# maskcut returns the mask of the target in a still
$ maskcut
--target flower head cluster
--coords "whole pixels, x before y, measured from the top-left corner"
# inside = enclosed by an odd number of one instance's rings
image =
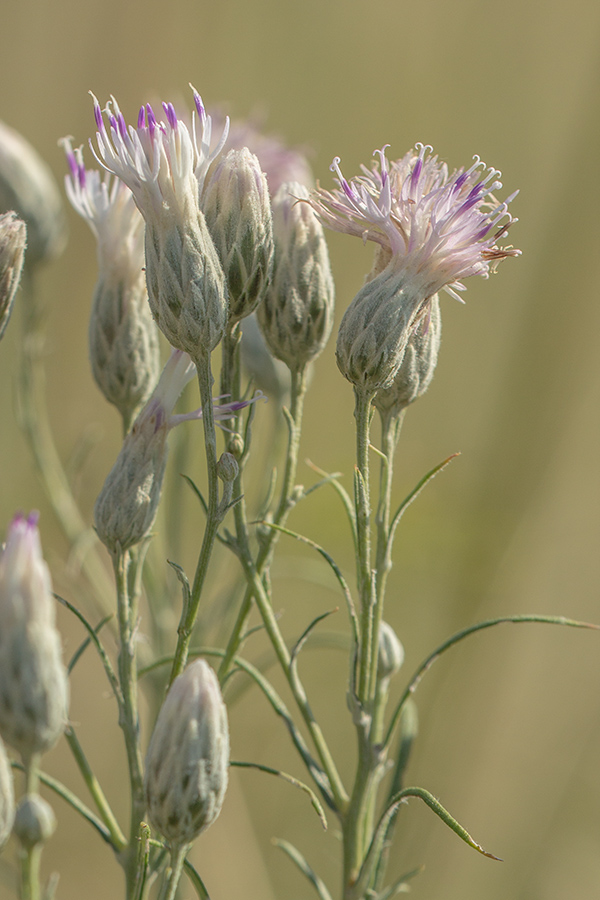
[[[443,289],[459,300],[457,292],[465,289],[460,279],[476,274],[487,277],[501,258],[518,255],[517,249],[499,247],[496,243],[513,221],[508,212],[508,205],[516,194],[501,203],[493,195],[502,185],[498,178],[500,171],[485,166],[477,156],[470,169],[461,168],[450,174],[446,165],[433,155],[431,147],[419,144],[400,160],[389,163],[385,154],[386,147],[374,153],[378,158],[370,170],[362,166],[362,174],[349,181],[342,174],[337,156],[330,169],[335,172],[339,187],[331,191],[320,188],[312,193],[311,203],[323,222],[330,228],[377,242],[383,249],[386,259],[413,281],[425,298]]]
[[[172,103],[162,103],[165,120],[158,120],[150,103],[140,108],[136,127],[128,126],[114,96],[104,112],[94,96],[94,112],[97,128],[97,158],[103,167],[118,176],[131,190],[138,206],[146,218],[154,212],[160,215],[165,206],[170,209],[185,209],[192,195],[198,201],[209,166],[222,150],[228,134],[228,119],[224,123],[222,135],[212,150],[212,122],[197,91],[193,89],[195,107],[190,128],[177,115]]]

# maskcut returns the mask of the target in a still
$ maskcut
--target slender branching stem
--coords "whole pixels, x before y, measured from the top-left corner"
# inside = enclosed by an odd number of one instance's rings
[[[118,674],[123,702],[120,710],[119,723],[124,735],[130,784],[131,798],[129,842],[121,857],[126,879],[127,897],[132,897],[137,878],[137,864],[138,852],[137,841],[140,825],[145,815],[145,804],[143,780],[143,764],[141,755],[138,704],[137,669],[135,649],[135,634],[137,627],[137,595],[130,587],[135,581],[130,572],[131,558],[129,551],[117,551],[113,559],[117,591],[117,603],[119,638]]]
[[[204,354],[196,360],[201,399],[207,469],[208,495],[207,512],[205,529],[189,601],[183,608],[178,630],[178,637],[169,684],[183,671],[187,662],[190,641],[198,613],[202,590],[205,582],[212,552],[219,527],[227,510],[219,502],[219,483],[217,471],[217,448],[212,393],[213,379],[209,354]]]

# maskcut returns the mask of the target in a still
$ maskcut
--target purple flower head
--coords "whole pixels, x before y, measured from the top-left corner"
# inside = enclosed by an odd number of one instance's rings
[[[425,298],[443,289],[459,300],[457,292],[465,289],[460,279],[477,274],[487,277],[502,258],[519,255],[520,251],[497,245],[497,240],[505,235],[510,224],[515,221],[508,212],[508,205],[517,193],[500,203],[493,193],[503,186],[498,179],[499,171],[485,166],[477,156],[469,169],[459,169],[450,174],[445,163],[440,162],[430,146],[418,144],[401,159],[389,164],[385,153],[387,145],[373,154],[378,157],[370,169],[362,165],[362,174],[349,181],[342,174],[338,156],[331,165],[339,186],[331,192],[319,187],[311,196],[310,203],[325,225],[335,230],[356,235],[378,243],[397,270],[414,280]]]
[[[162,103],[165,120],[158,119],[151,105],[147,104],[140,109],[136,126],[128,125],[114,96],[103,111],[94,95],[94,112],[97,129],[95,147],[90,143],[97,160],[108,171],[119,177],[132,191],[137,205],[146,219],[159,216],[164,210],[181,211],[197,204],[208,168],[221,151],[227,137],[228,125],[226,120],[220,140],[211,150],[211,118],[206,114],[199,94],[193,88],[195,108],[190,128],[176,113],[172,103]]]

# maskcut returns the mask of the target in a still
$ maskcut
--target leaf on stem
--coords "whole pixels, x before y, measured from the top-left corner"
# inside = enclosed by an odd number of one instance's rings
[[[268,522],[262,522],[264,526],[268,527],[281,532],[312,548],[322,556],[331,568],[342,590],[346,603],[352,627],[355,644],[358,644],[359,640],[360,627],[353,599],[347,583],[339,567],[335,561],[325,549],[310,539],[300,534],[278,525]]]
[[[208,892],[199,874],[191,862],[186,858],[183,865],[186,874],[197,894],[199,900],[210,900]]]
[[[400,505],[393,517],[390,525],[388,537],[388,542],[386,550],[386,558],[390,557],[396,529],[405,511],[419,495],[426,485],[454,459],[461,454],[458,452],[453,454],[432,469],[420,480],[412,491],[407,496]]]
[[[99,639],[95,629],[91,625],[80,611],[70,602],[55,593],[54,597],[80,620],[84,627],[87,631],[91,642],[95,647],[99,655],[106,674],[120,708],[123,703],[123,698],[120,686],[109,658]]]
[[[75,666],[85,651],[91,644],[91,638],[87,637],[80,645],[71,658],[67,666],[67,673],[70,675]],[[110,620],[114,618],[114,614],[107,614],[93,630],[97,636],[101,630]]]
[[[438,658],[447,650],[467,637],[480,631],[498,625],[508,623],[514,624],[527,623],[553,624],[577,628],[600,630],[600,625],[570,619],[560,616],[551,616],[532,614],[505,616],[483,621],[468,627],[456,633],[436,648],[421,664],[413,675],[397,705],[391,720],[383,746],[388,746],[400,716],[403,707],[407,700],[415,691],[424,675]]]
[[[409,797],[415,797],[422,800],[449,828],[471,847],[486,857],[499,861],[503,861],[498,857],[485,850],[481,845],[477,843],[458,821],[453,818],[450,814],[432,794],[423,788],[415,787],[409,787],[396,794],[391,803],[383,814],[377,827],[376,836],[382,826],[385,832],[388,818],[393,815],[399,804]]]
[[[167,562],[174,572],[182,587],[183,605],[184,610],[188,609],[191,598],[191,590],[188,577],[181,566],[170,560],[167,560]]]
[[[245,768],[254,768],[265,773],[274,775],[279,777],[308,794],[310,801],[318,816],[324,830],[327,830],[328,825],[324,810],[314,791],[307,785],[298,779],[280,770],[261,764],[230,760],[230,766]]]
[[[356,543],[356,524],[354,508],[350,496],[343,486],[338,482],[338,473],[329,474],[315,465],[311,460],[306,459],[306,464],[314,471],[323,477],[323,481],[306,491],[307,494],[322,484],[331,484],[341,500],[347,515],[351,528],[355,545]]]
[[[208,512],[208,506],[206,501],[202,493],[195,483],[192,478],[185,474],[181,472],[181,476],[187,483],[189,485],[199,501],[206,515]]]
[[[377,894],[374,900],[389,900],[398,893],[403,892],[408,892],[410,889],[408,882],[423,872],[425,867],[422,865],[417,867],[409,872],[404,874],[381,892]]]
[[[332,900],[331,895],[322,879],[316,874],[300,851],[287,841],[279,839],[274,839],[273,844],[281,849],[285,852],[312,884],[321,900]]]

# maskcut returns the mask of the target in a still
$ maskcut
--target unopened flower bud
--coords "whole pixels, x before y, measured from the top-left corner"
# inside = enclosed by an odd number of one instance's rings
[[[242,437],[239,433],[234,433],[229,437],[227,445],[228,452],[233,456],[236,461],[240,459],[244,451],[244,441]]]
[[[422,317],[415,327],[408,341],[402,362],[391,386],[377,391],[373,403],[382,416],[396,416],[405,408],[425,393],[431,382],[436,368],[441,338],[441,315],[437,294],[430,300],[430,312]]]
[[[381,621],[379,631],[378,668],[378,674],[381,679],[389,679],[398,672],[401,667],[404,660],[404,649],[393,628],[387,622]]]
[[[14,297],[20,281],[23,264],[26,241],[26,225],[14,212],[8,212],[0,216],[0,338],[1,340],[11,314]]]
[[[364,284],[344,314],[338,333],[336,352],[336,358],[339,369],[349,381],[367,393],[373,393],[381,388],[389,387],[402,364],[407,344],[417,321],[425,309],[427,301],[420,293],[413,293],[410,281],[403,284],[401,275],[396,271],[393,261],[377,276]]]
[[[39,794],[33,793],[22,797],[18,804],[14,822],[14,833],[24,848],[29,850],[37,845],[47,842],[53,834],[56,828],[56,818],[52,807]]]
[[[55,609],[48,568],[43,560],[37,527],[37,513],[26,518],[20,514],[15,517],[9,529],[6,543],[0,557],[0,732],[5,740],[19,752],[24,759],[51,749],[59,738],[67,722],[68,694],[67,672],[62,662],[60,637],[55,625]]]
[[[163,219],[158,223],[147,220],[145,239],[146,267],[146,278],[151,311],[157,324],[171,345],[188,353],[196,360],[212,351],[222,338],[227,320],[227,291],[223,271],[213,242],[202,213],[193,206],[183,218],[174,217],[172,221]]]
[[[273,201],[273,223],[275,242],[275,260],[273,281],[263,303],[258,307],[257,314],[263,335],[272,353],[293,371],[301,369],[322,351],[329,337],[333,323],[334,285],[327,248],[322,227],[311,207],[305,201],[309,196],[308,189],[297,183],[286,183],[280,188]]]
[[[183,673],[175,679],[159,713],[146,757],[145,788],[150,822],[171,846],[182,846],[190,843],[219,816],[227,787],[229,758],[229,740],[227,714],[215,673],[204,660],[199,659],[189,665]]]
[[[219,459],[217,463],[217,473],[219,478],[226,484],[232,483],[236,478],[239,472],[239,466],[234,456],[229,452],[224,452]]]
[[[115,283],[103,278],[101,273],[95,289],[89,327],[89,346],[91,367],[96,383],[106,399],[118,409],[125,421],[129,421],[141,404],[147,400],[155,385],[160,371],[159,362],[158,332],[150,312],[143,274],[140,269],[140,277],[132,283],[125,282]]]
[[[2,741],[0,738],[0,851],[6,843],[10,835],[12,828],[15,814],[14,787],[11,767]]]
[[[55,257],[62,251],[66,240],[66,229],[63,205],[59,191],[51,170],[29,143],[18,133],[0,121],[0,212],[14,210],[27,226],[27,250],[26,265],[32,266],[41,261]]]
[[[262,300],[271,278],[273,263],[273,229],[268,184],[257,157],[245,148],[241,150],[232,150],[219,162],[204,192],[202,206],[206,221],[219,255],[229,290],[229,320],[231,324],[249,315]]]

